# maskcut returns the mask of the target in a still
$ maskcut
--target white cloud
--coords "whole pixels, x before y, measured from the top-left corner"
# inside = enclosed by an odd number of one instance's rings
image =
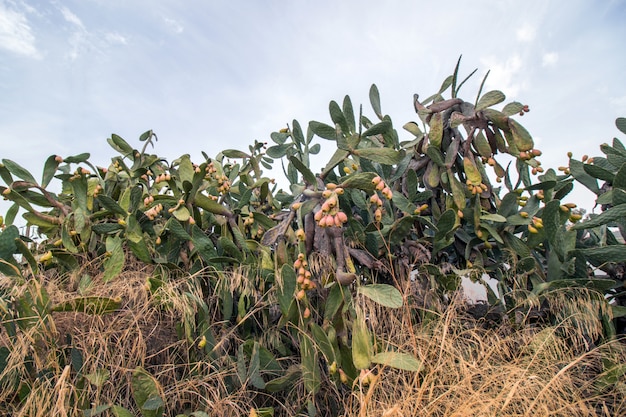
[[[490,71],[486,84],[489,89],[496,88],[503,91],[506,95],[512,98],[525,88],[526,83],[521,74],[523,73],[522,58],[518,55],[514,55],[503,62],[493,56],[486,57],[481,59],[481,63]]]
[[[110,32],[105,34],[105,41],[110,44],[117,44],[126,45],[127,43],[127,39],[122,35],[118,33]]]
[[[40,60],[41,56],[35,45],[35,38],[29,25],[25,15],[17,11],[9,9],[5,4],[0,4],[0,48],[22,55]]]
[[[169,30],[176,34],[180,34],[184,31],[184,27],[179,22],[175,20],[170,18],[164,17],[163,20]]]
[[[542,66],[546,67],[549,66],[555,66],[559,59],[559,57],[558,53],[554,52],[550,52],[548,53],[544,53],[542,59]]]
[[[536,28],[532,26],[529,24],[524,24],[523,26],[518,29],[516,33],[517,39],[518,41],[523,42],[531,42],[535,39],[536,33]]]
[[[67,8],[63,6],[60,10],[62,14],[66,21],[75,25],[84,31],[85,27],[79,17],[72,12]]]

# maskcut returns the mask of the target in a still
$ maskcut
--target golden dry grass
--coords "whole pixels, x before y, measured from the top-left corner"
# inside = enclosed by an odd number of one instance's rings
[[[373,371],[379,375],[372,386],[336,387],[323,377],[325,387],[315,402],[321,415],[368,416],[607,416],[626,415],[626,382],[605,384],[606,370],[603,361],[626,364],[626,343],[622,339],[591,348],[572,336],[571,320],[541,327],[487,324],[466,314],[462,303],[457,300],[441,311],[423,310],[408,306],[395,310],[386,309],[358,297],[379,342],[415,355],[424,365],[419,373],[377,367]],[[165,406],[165,416],[202,409],[212,416],[248,415],[254,406],[272,405],[276,415],[294,415],[299,408],[296,400],[305,393],[301,381],[296,381],[287,396],[275,397],[244,384],[237,389],[228,383],[237,372],[232,362],[220,357],[212,363],[194,354],[196,340],[188,340],[180,334],[194,334],[194,329],[186,328],[197,311],[196,299],[203,298],[197,280],[189,276],[170,281],[151,297],[144,286],[153,269],[137,265],[109,284],[99,283],[97,276],[87,294],[123,298],[122,308],[117,312],[100,316],[81,313],[52,313],[51,320],[43,321],[10,339],[4,330],[0,335],[0,346],[7,346],[11,352],[0,376],[0,415],[25,416],[83,416],[82,408],[106,404],[118,404],[140,416],[130,390],[131,373],[139,365],[156,377]],[[47,290],[55,303],[76,296],[76,283],[72,279],[40,276],[36,279]],[[32,379],[30,394],[21,401],[13,383],[23,378]],[[82,354],[83,367],[80,374],[71,369],[72,348]],[[15,297],[24,291],[24,286],[13,286],[10,280],[2,278],[0,285]],[[238,343],[236,332],[221,334],[232,343]],[[230,278],[243,280],[240,271]]]

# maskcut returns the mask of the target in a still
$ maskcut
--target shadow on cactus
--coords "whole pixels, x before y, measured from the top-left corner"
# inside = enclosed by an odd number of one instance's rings
[[[459,78],[459,61],[452,75],[448,76],[437,93],[424,99],[413,96],[417,120],[404,124],[404,140],[382,108],[377,86],[371,86],[369,97],[375,118],[369,120],[360,108],[357,114],[349,97],[329,103],[330,123],[311,121],[305,132],[295,119],[290,127],[272,134],[273,146],[256,142],[245,151],[227,149],[196,164],[186,154],[171,162],[147,151],[158,139],[151,130],[140,136],[141,151],[114,134],[107,141],[118,154],[107,168],[92,166],[88,154],[48,157],[40,182],[16,162],[2,159],[0,193],[14,204],[6,214],[0,240],[1,272],[20,281],[50,270],[70,272],[86,268],[90,279],[109,282],[118,278],[130,262],[139,261],[156,269],[144,286],[156,300],[163,285],[173,277],[191,276],[204,291],[194,317],[180,329],[180,336],[198,360],[225,360],[238,370],[229,381],[233,389],[246,386],[278,396],[298,412],[338,406],[324,403],[323,390],[356,390],[374,383],[381,367],[389,366],[418,373],[423,365],[415,356],[377,339],[366,317],[368,303],[420,312],[425,310],[424,290],[443,300],[459,289],[462,275],[481,281],[488,276],[499,281],[497,293],[488,287],[490,304],[504,312],[519,312],[520,300],[529,308],[547,308],[549,318],[566,318],[571,305],[561,301],[582,292],[594,309],[590,321],[571,321],[593,343],[615,334],[613,318],[624,315],[623,275],[626,252],[613,230],[622,230],[626,198],[626,150],[619,140],[601,147],[606,156],[576,161],[557,171],[543,168],[530,134],[515,118],[530,111],[527,104],[506,101],[502,91],[483,92],[484,79],[473,101],[462,100],[458,93],[469,77]],[[603,212],[582,222],[574,204],[563,200],[578,181],[596,193]],[[309,156],[320,152],[318,138],[329,142],[334,154],[320,171],[311,167]],[[39,239],[22,236],[13,224],[20,208],[28,225],[38,228]],[[279,160],[290,190],[282,190],[262,169],[270,170]],[[75,309],[106,304],[112,300],[92,299],[56,308]],[[220,343],[218,334],[237,334],[239,344]],[[47,189],[54,178],[62,183],[58,194]],[[618,119],[618,128],[624,133],[624,119]]]

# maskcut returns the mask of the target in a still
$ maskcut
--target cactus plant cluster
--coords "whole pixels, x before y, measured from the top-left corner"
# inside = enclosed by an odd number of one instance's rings
[[[513,294],[540,297],[556,287],[589,287],[616,304],[600,313],[607,338],[615,333],[613,317],[623,316],[626,250],[614,231],[626,229],[626,149],[619,140],[600,146],[605,156],[579,161],[570,155],[569,166],[558,170],[543,168],[530,133],[514,118],[529,111],[529,106],[515,101],[496,109],[506,99],[501,91],[479,92],[472,103],[460,98],[459,64],[437,93],[423,100],[413,96],[418,121],[404,124],[409,137],[402,141],[389,116],[382,113],[379,91],[374,84],[369,93],[375,121],[355,112],[350,98],[329,105],[331,123],[311,121],[305,134],[298,122],[271,135],[272,146],[257,141],[245,151],[226,149],[195,164],[187,154],[170,162],[147,151],[158,139],[151,130],[140,136],[140,151],[115,134],[107,141],[118,154],[107,168],[91,165],[88,154],[47,158],[40,181],[14,161],[2,159],[0,193],[13,204],[6,214],[0,236],[0,272],[19,280],[29,280],[46,270],[71,271],[93,262],[100,268],[93,272],[105,282],[117,279],[132,259],[157,266],[163,274],[146,285],[146,291],[155,292],[159,281],[188,272],[202,277],[206,300],[218,298],[222,317],[210,324],[206,315],[197,318],[202,333],[183,336],[191,344],[201,336],[203,355],[216,359],[218,328],[235,322],[247,347],[226,352],[242,371],[239,380],[249,379],[256,388],[270,392],[288,391],[294,378],[302,377],[308,394],[304,405],[314,414],[316,396],[325,380],[345,389],[374,382],[377,363],[419,372],[420,362],[410,354],[383,348],[374,335],[358,302],[362,296],[388,308],[411,307],[411,299],[401,295],[414,279],[427,283],[442,296],[458,289],[459,274],[487,275],[499,281],[499,294],[490,291],[490,303],[509,309],[518,304]],[[593,191],[604,211],[583,221],[574,204],[564,200],[577,181]],[[335,151],[326,165],[316,173],[308,157],[321,151],[316,137],[330,142]],[[280,160],[290,190],[285,191],[263,172]],[[23,236],[13,224],[20,210],[29,226],[36,227],[39,239]],[[281,367],[274,357],[295,355],[299,356],[297,373]],[[250,275],[240,287],[227,283],[227,271],[243,270]],[[3,323],[13,323],[25,314],[3,302]],[[114,300],[101,298],[88,300],[91,306],[110,306]],[[49,190],[53,179],[61,182],[60,193]],[[624,119],[618,119],[618,128],[626,134]],[[45,316],[47,307],[37,306],[37,314]],[[322,364],[326,364],[328,378],[321,378]],[[513,161],[503,167],[502,155]]]

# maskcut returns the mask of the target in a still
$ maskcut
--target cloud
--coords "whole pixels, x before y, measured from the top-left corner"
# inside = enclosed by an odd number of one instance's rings
[[[523,72],[522,60],[520,56],[516,54],[509,58],[503,62],[493,56],[486,57],[481,59],[481,63],[490,70],[486,85],[489,89],[496,88],[503,91],[508,96],[513,97],[526,87],[526,83],[521,75]]]
[[[41,59],[41,55],[35,45],[35,38],[29,25],[25,15],[17,11],[9,9],[6,4],[0,3],[0,48],[21,55],[36,59]]]
[[[118,33],[114,32],[109,32],[105,34],[104,38],[107,43],[112,45],[113,44],[117,44],[126,45],[127,43],[127,38],[122,35]]]
[[[536,28],[528,24],[525,24],[517,30],[516,33],[517,40],[521,42],[531,42],[535,39],[536,33]]]
[[[79,28],[84,31],[85,31],[85,27],[79,17],[65,7],[61,7],[60,11],[67,22],[71,23]]]
[[[556,65],[559,59],[559,57],[558,53],[554,52],[550,52],[548,53],[544,53],[542,59],[542,66],[545,67],[552,66]]]
[[[61,7],[59,10],[63,17],[71,26],[71,34],[68,40],[70,49],[66,56],[72,61],[76,61],[83,53],[92,52],[102,54],[106,48],[115,45],[127,45],[127,41],[126,37],[119,33],[115,32],[98,31],[94,32],[88,29],[80,18],[67,7]]]
[[[167,27],[170,31],[176,34],[180,34],[184,31],[184,27],[179,22],[175,20],[170,18],[164,17],[163,20]]]

